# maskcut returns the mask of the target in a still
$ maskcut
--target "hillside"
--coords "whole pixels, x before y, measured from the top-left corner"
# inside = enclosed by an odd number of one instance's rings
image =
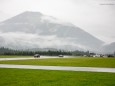
[[[9,48],[18,49],[43,48],[54,48],[58,49],[75,50],[89,50],[98,51],[103,44],[104,42],[98,39],[87,32],[76,26],[70,23],[63,22],[55,18],[50,16],[44,15],[38,12],[31,12],[27,11],[27,12],[22,13],[5,21],[0,23],[0,46],[4,46]]]

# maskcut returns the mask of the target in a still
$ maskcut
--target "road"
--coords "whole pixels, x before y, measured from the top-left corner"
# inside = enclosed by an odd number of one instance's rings
[[[60,66],[42,66],[28,65],[18,65],[4,64],[0,64],[0,68],[13,68],[26,69],[36,69],[49,70],[57,70],[70,71],[82,71],[95,72],[108,72],[115,73],[115,68],[104,68],[90,67],[74,67]]]
[[[28,58],[29,57],[25,58],[0,58],[0,61],[9,60],[22,60],[35,59],[40,59],[53,58],[58,58],[60,57],[56,57],[52,56],[53,57],[49,56],[43,56],[39,58],[30,57]]]
[[[46,58],[59,58],[58,56],[41,56],[40,58],[29,57],[29,58],[27,57],[27,58],[0,58],[0,61],[3,61],[3,60],[28,60],[28,59],[46,59]],[[63,58],[71,58],[70,56],[65,56]],[[62,58],[60,57],[60,58]]]

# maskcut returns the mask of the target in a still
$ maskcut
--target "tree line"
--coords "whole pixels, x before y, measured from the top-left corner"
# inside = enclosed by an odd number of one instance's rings
[[[78,56],[88,55],[87,56],[90,54],[89,51],[81,51],[75,50],[77,51],[72,51],[58,50],[52,50],[42,51],[44,50],[40,51],[41,50],[36,51],[32,50],[33,51],[25,50],[14,50],[9,48],[1,47],[0,50],[0,55],[20,55],[29,56],[33,56],[34,54],[47,55],[52,56],[65,55]]]

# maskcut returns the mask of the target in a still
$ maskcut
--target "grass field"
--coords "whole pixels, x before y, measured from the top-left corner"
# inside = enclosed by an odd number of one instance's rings
[[[10,69],[0,68],[0,86],[115,86],[115,73],[103,73],[87,72],[80,72],[64,71],[57,71],[43,70],[39,70],[23,69]]]
[[[106,73],[100,72],[102,73],[96,72],[82,72],[68,71],[64,71],[48,70],[44,70],[26,69],[19,69],[13,68],[15,69],[9,68],[0,68],[0,86],[115,86],[115,73]],[[54,58],[40,59],[22,60],[3,61],[0,61],[0,64],[17,64],[34,65],[45,65],[62,66],[77,66],[94,67],[111,67],[115,68],[115,58],[88,58],[90,57],[84,58],[85,57],[80,58],[76,57],[78,58]],[[10,59],[13,56],[9,56]],[[9,58],[5,56],[4,58]],[[15,59],[15,56],[14,57]],[[25,59],[25,56],[24,57]]]
[[[108,67],[115,68],[115,58],[82,58],[84,57],[80,58],[76,57],[78,58],[56,58],[44,59],[40,59],[26,60],[22,60],[8,61],[0,61],[0,64],[16,64],[31,65],[43,65],[58,66],[74,66],[89,67]]]
[[[0,55],[0,58],[24,58],[33,57],[31,56],[22,56],[10,55]]]

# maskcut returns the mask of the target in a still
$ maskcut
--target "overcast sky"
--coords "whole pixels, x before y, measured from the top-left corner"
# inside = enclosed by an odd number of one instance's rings
[[[44,13],[42,14],[53,16],[61,20],[68,22],[70,22],[81,28],[86,31],[98,38],[106,42],[106,43],[115,42],[115,0],[0,0],[0,21],[2,21],[6,19],[21,13],[25,11],[34,11]]]

